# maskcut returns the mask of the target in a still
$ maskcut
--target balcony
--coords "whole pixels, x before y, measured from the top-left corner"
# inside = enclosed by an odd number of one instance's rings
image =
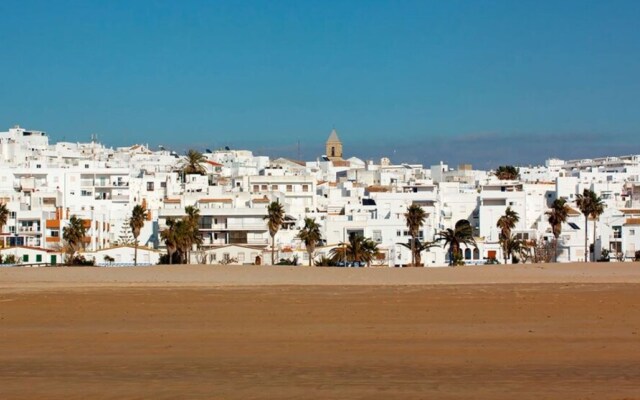
[[[220,224],[200,224],[199,229],[205,231],[222,231],[227,230],[227,226],[226,224],[222,224],[218,223]]]
[[[51,219],[47,219],[49,220],[46,220],[46,228],[49,229],[59,229],[60,227],[60,220]]]
[[[226,244],[226,240],[224,239],[210,239],[205,237],[203,240],[203,245],[206,246],[221,246]]]
[[[227,224],[227,230],[252,231],[264,231],[268,229],[266,223],[234,223],[232,224]]]
[[[41,232],[40,227],[36,225],[32,226],[18,226],[18,233],[21,234],[40,234]]]

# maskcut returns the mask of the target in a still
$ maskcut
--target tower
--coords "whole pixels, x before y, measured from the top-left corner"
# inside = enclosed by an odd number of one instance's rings
[[[329,160],[333,161],[342,160],[343,151],[342,144],[339,138],[335,129],[333,129],[326,143],[326,154]]]

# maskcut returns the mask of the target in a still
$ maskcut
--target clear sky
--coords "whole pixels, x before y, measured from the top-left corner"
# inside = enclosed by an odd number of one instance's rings
[[[194,146],[203,149],[228,145],[267,154],[296,157],[299,140],[303,158],[312,159],[323,153],[323,143],[334,125],[344,143],[346,155],[376,158],[387,155],[394,161],[473,163],[483,168],[505,162],[540,163],[549,156],[570,157],[640,153],[640,1],[471,1],[209,1],[1,1],[0,6],[0,131],[16,124],[47,131],[53,140],[88,140],[93,132],[107,145],[125,145],[137,142],[168,146],[180,150]]]

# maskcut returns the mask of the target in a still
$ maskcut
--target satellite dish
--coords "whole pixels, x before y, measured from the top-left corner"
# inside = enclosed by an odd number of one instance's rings
[[[229,146],[225,146],[225,150],[229,151],[230,150]]]
[[[209,149],[206,149],[207,154],[208,153],[212,153],[213,152]]]
[[[165,150],[165,147],[162,145],[160,145],[158,146],[160,150]]]

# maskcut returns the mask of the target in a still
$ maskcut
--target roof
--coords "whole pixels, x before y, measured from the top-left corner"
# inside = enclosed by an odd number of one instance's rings
[[[350,165],[349,161],[343,160],[334,160],[333,162],[332,160],[333,166],[338,167],[349,167]]]
[[[573,216],[583,215],[578,211],[577,210],[571,207],[568,207],[568,215]]]
[[[269,203],[270,201],[268,197],[266,196],[262,197],[264,198],[256,198],[251,201],[254,203]]]
[[[210,251],[223,249],[231,247],[237,247],[251,249],[258,250],[262,250],[267,246],[244,245],[246,244],[226,244],[224,245],[216,246],[212,246],[205,249],[205,251]]]
[[[337,131],[334,129],[333,129],[328,139],[327,138],[327,142],[341,142],[337,134]]]
[[[232,203],[233,200],[229,198],[206,198],[204,199],[200,199],[199,198],[198,203]]]
[[[179,203],[182,201],[179,199],[174,199],[168,198],[164,198],[163,201],[165,203]]]
[[[640,225],[640,218],[627,218],[625,224],[623,225]]]
[[[121,248],[126,248],[135,249],[135,246],[131,245],[118,245],[110,247],[98,249],[96,250],[91,251],[87,250],[78,252],[84,254],[95,253],[99,253],[108,251]],[[137,249],[139,251],[149,251],[157,253],[163,253],[160,250],[144,246],[138,246]]]
[[[390,187],[386,186],[374,185],[370,186],[366,189],[371,193],[376,192],[388,192],[390,191]]]
[[[217,167],[221,167],[224,165],[213,161],[207,160],[206,162],[211,165]]]
[[[20,245],[18,246],[14,246],[8,247],[10,246],[0,248],[0,251],[9,250],[18,248],[31,250],[40,251],[48,253],[59,253],[59,251],[37,247]]]
[[[306,163],[304,161],[286,158],[281,157],[272,161],[272,164],[278,165],[281,164],[286,164],[291,166],[300,167],[306,167]]]
[[[640,215],[640,209],[620,209],[621,212],[626,215],[630,214],[633,215]]]

